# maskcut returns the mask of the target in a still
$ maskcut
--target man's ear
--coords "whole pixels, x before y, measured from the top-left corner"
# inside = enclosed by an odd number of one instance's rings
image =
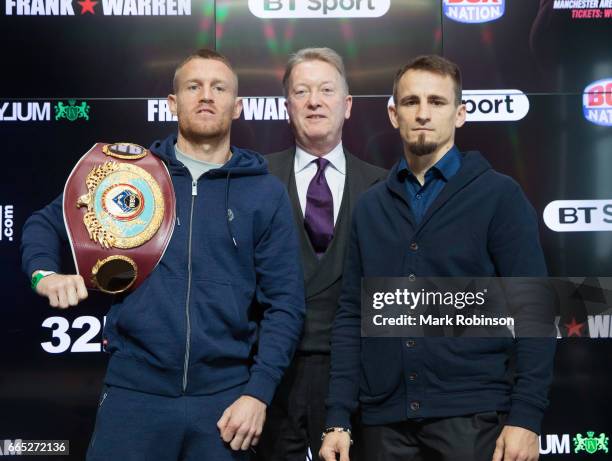
[[[345,119],[349,119],[351,114],[352,105],[353,99],[351,95],[347,95],[345,98],[345,102],[346,106],[344,117]]]
[[[387,109],[389,118],[392,125],[395,129],[398,129],[399,125],[397,118],[397,111],[395,105],[388,105]]]
[[[168,105],[171,112],[175,117],[177,114],[177,110],[176,95],[174,94],[169,94],[167,97]]]
[[[287,115],[287,123],[290,124],[291,124],[291,119],[289,113],[289,103],[287,98],[285,98],[284,102],[285,108]]]
[[[242,97],[237,97],[234,104],[233,116],[233,120],[235,120],[239,118],[241,114],[243,107],[243,101]]]
[[[466,121],[466,116],[467,116],[465,104],[460,104],[457,109],[456,115],[455,126],[457,128],[459,128],[463,126]]]

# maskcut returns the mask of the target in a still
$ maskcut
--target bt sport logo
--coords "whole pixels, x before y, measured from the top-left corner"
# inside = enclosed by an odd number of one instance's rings
[[[281,18],[369,18],[380,17],[386,14],[390,7],[391,0],[248,0],[248,7],[252,14],[260,18],[276,19]]]

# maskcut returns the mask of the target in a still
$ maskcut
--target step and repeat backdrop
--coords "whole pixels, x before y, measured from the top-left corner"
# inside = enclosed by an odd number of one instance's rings
[[[439,53],[461,65],[469,121],[457,134],[460,150],[480,150],[495,168],[519,181],[539,215],[541,238],[551,275],[591,278],[612,276],[612,5],[610,0],[49,0],[4,0],[0,6],[0,36],[3,44],[0,95],[0,136],[2,140],[0,205],[0,456],[8,455],[7,444],[15,440],[70,440],[70,459],[83,460],[93,424],[107,358],[101,347],[101,333],[111,298],[94,292],[86,302],[68,310],[53,310],[30,290],[28,277],[20,271],[19,241],[26,217],[58,196],[73,165],[96,142],[130,141],[146,146],[178,128],[166,104],[175,65],[198,47],[212,47],[229,57],[238,72],[245,109],[232,131],[232,143],[267,153],[284,149],[292,143],[280,82],[288,55],[305,46],[330,46],[344,57],[354,102],[352,116],[345,125],[344,144],[357,156],[379,166],[390,167],[402,153],[399,137],[390,125],[386,112],[395,71],[417,54]],[[612,432],[612,340],[612,310],[559,321],[568,338],[559,340],[550,408],[543,423],[539,449],[543,460],[610,459],[608,439]],[[601,293],[580,292],[584,302],[602,302]],[[67,251],[65,272],[74,271]]]

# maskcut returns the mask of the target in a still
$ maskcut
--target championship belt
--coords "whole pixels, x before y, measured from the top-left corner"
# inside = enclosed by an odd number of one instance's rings
[[[78,162],[71,173],[64,188],[63,205],[64,220],[68,234],[77,271],[83,277],[87,287],[114,294],[138,287],[156,266],[163,255],[172,235],[176,216],[174,191],[169,173],[164,163],[142,146],[129,143],[117,143],[111,144],[97,143]]]

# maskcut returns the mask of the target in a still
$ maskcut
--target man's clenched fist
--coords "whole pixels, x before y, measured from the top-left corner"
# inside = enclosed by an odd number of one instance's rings
[[[70,306],[75,306],[81,301],[89,296],[82,277],[78,275],[51,274],[41,279],[36,287],[36,292],[40,295],[48,298],[50,306],[64,309]]]
[[[252,446],[257,445],[264,425],[266,414],[266,404],[251,396],[245,395],[239,398],[225,410],[222,416],[217,423],[220,434],[223,440],[228,443],[233,450],[247,450]]]

